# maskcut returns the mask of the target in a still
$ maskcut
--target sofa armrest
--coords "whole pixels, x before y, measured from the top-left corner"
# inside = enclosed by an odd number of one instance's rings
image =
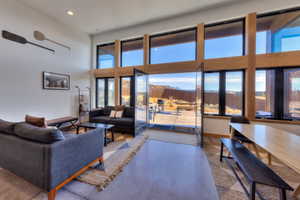
[[[100,128],[101,129],[96,129],[83,134],[77,135],[70,135],[66,140],[54,143],[50,147],[46,153],[47,157],[45,165],[48,169],[46,171],[46,180],[48,180],[46,188],[49,191],[54,188],[65,180],[84,167],[93,161],[103,156],[104,136],[103,137],[104,130]]]

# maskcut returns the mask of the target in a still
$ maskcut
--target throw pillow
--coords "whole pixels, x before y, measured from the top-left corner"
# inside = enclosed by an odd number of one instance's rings
[[[5,121],[0,119],[0,132],[3,133],[10,134],[14,134],[14,127],[16,123]]]
[[[20,137],[26,139],[37,142],[49,144],[59,141],[64,140],[65,138],[63,134],[59,129],[55,128],[43,128],[39,127],[26,123],[19,123],[15,125],[15,134]]]
[[[117,105],[119,106],[115,106],[115,111],[122,111],[126,108],[125,107],[124,105]]]
[[[115,115],[116,118],[122,118],[123,114],[123,111],[117,111]]]
[[[112,118],[115,118],[116,112],[115,110],[111,110],[110,116],[108,117]]]
[[[47,126],[47,124],[45,118],[30,116],[31,115],[26,115],[25,118],[25,122],[38,127],[46,128]]]

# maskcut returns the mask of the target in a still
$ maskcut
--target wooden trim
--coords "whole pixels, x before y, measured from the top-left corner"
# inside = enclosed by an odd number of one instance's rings
[[[56,189],[54,189],[52,190],[48,193],[48,200],[55,200],[57,190],[56,192]]]
[[[229,70],[233,70],[246,69],[247,67],[247,56],[238,56],[238,57],[220,58],[212,59],[208,59],[204,60],[204,71],[210,71]]]
[[[115,80],[114,87],[115,85],[114,89],[115,99],[115,105],[117,105],[115,106],[120,105],[120,78],[119,76],[115,76],[114,82]]]
[[[96,78],[112,77],[116,76],[115,75],[116,70],[112,68],[108,68],[110,69],[96,69],[92,70],[92,72]]]
[[[197,25],[197,61],[201,63],[201,61],[202,63],[204,59],[204,55],[205,39],[205,33],[204,24],[202,23]]]
[[[120,40],[116,40],[115,43],[115,68],[120,68],[121,62],[121,44]]]
[[[222,134],[218,133],[208,133],[206,132],[202,134],[204,135],[204,136],[216,138],[230,138],[230,134],[225,134],[227,133]]]
[[[149,73],[150,74],[155,74],[170,73],[174,73],[191,72],[195,72],[197,69],[197,65],[198,67],[197,61],[188,61],[186,62],[169,63],[157,64],[151,64],[146,66],[148,67],[145,67],[145,72]]]
[[[232,118],[229,116],[224,116],[210,115],[205,115],[204,113],[203,117],[205,118],[214,119],[218,119],[229,120]]]
[[[143,41],[144,53],[144,65],[148,65],[149,63],[149,57],[150,53],[149,55],[150,49],[150,41],[149,37],[150,38],[148,34],[145,34],[144,37]]]
[[[296,66],[300,66],[300,51],[294,51],[290,52],[283,52],[279,53],[265,54],[257,55],[256,58],[256,64],[257,68],[284,67]]]
[[[263,119],[254,119],[251,121],[255,122],[268,123],[283,124],[296,125],[300,125],[300,121],[293,121],[283,120],[279,120]]]
[[[256,60],[256,13],[252,13],[248,14],[245,21],[246,41],[246,49],[247,63],[245,91],[245,116],[250,120],[254,119],[255,117],[255,82]]]
[[[64,181],[49,192],[48,193],[48,200],[55,200],[56,192],[70,182],[74,179],[81,175],[83,173],[87,170],[97,162],[103,162],[103,157],[101,157],[97,159],[88,164],[68,178]]]

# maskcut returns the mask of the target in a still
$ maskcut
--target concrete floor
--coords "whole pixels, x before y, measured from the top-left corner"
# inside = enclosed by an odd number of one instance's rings
[[[218,199],[218,194],[216,190],[209,165],[205,155],[200,148],[189,145],[169,143],[153,140],[149,140],[142,148],[129,164],[125,167],[122,173],[102,192],[98,192],[95,186],[76,181],[71,182],[58,192],[57,196],[57,200],[115,200],[119,199],[126,200],[136,199],[145,200],[156,199],[171,200],[181,199],[192,200],[196,199],[211,200]],[[44,193],[33,200],[47,199]]]

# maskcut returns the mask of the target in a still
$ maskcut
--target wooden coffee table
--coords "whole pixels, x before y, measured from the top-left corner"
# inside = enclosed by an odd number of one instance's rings
[[[92,129],[103,128],[104,130],[104,146],[107,146],[108,143],[113,142],[114,142],[114,134],[112,128],[115,126],[111,124],[95,123],[87,122],[83,122],[77,125],[77,134],[79,134],[79,130],[80,128],[84,128],[86,133],[88,129]],[[110,131],[111,133],[111,138],[108,138],[107,136],[107,132]]]

